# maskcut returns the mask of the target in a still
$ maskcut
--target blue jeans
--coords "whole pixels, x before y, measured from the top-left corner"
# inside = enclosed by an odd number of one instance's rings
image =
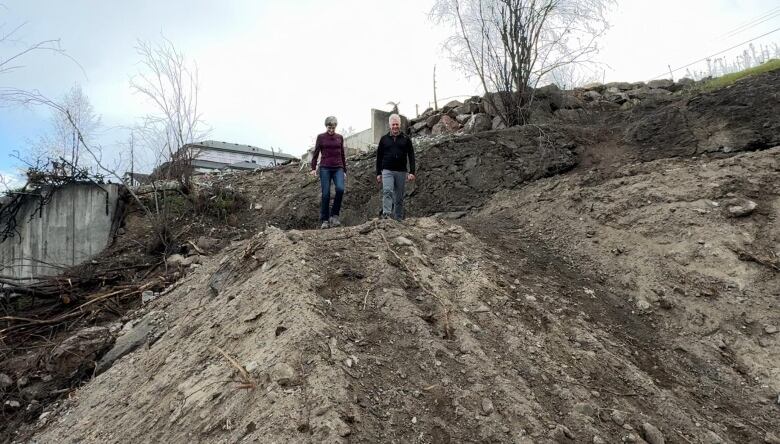
[[[402,220],[404,217],[403,204],[405,192],[405,184],[408,172],[402,171],[394,171],[382,169],[382,201],[383,215],[387,217],[391,217],[397,220]]]
[[[321,185],[322,196],[320,212],[320,222],[328,221],[331,216],[339,216],[341,205],[345,188],[345,176],[343,168],[337,167],[320,167],[319,173]],[[330,207],[330,188],[331,180],[335,185],[335,196],[332,209]]]

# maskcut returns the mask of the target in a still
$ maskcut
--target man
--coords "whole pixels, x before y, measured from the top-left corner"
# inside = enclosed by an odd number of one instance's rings
[[[401,132],[401,120],[399,114],[392,114],[389,118],[390,132],[381,138],[378,145],[376,163],[376,181],[382,184],[382,218],[391,218],[402,220],[404,216],[403,209],[403,204],[406,180],[415,181],[415,161],[414,150],[411,140]]]

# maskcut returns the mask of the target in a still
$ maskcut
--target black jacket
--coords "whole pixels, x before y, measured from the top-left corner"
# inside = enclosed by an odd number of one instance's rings
[[[376,163],[376,175],[380,175],[383,169],[394,171],[407,171],[412,174],[415,174],[415,160],[414,149],[410,138],[401,132],[397,136],[393,136],[389,133],[381,137],[378,145]],[[408,160],[408,171],[407,168],[407,158]]]

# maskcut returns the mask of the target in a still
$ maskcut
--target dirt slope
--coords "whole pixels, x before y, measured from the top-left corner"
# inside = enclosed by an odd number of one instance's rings
[[[780,147],[750,146],[760,151],[694,157],[675,143],[647,146],[625,137],[627,118],[655,120],[656,115],[605,111],[578,125],[513,129],[445,140],[420,150],[421,181],[409,190],[409,219],[404,223],[371,219],[378,203],[370,157],[354,162],[344,220],[351,226],[328,230],[296,230],[315,226],[317,185],[292,169],[233,177],[229,185],[244,191],[257,207],[241,217],[257,234],[205,259],[168,292],[137,313],[129,325],[156,325],[147,345],[121,359],[66,400],[47,410],[32,430],[34,442],[420,442],[597,443],[601,442],[780,443],[780,279]],[[729,128],[775,128],[742,118],[729,122]],[[733,88],[705,99],[723,105]],[[777,85],[777,77],[767,76],[755,85]]]

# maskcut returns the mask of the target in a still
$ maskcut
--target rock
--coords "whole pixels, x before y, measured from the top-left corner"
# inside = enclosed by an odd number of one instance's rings
[[[402,236],[399,236],[394,239],[394,243],[399,246],[413,246],[414,244],[411,240],[407,238]]]
[[[671,92],[665,89],[652,88],[648,87],[642,87],[634,90],[630,90],[626,93],[630,99],[635,99],[644,100],[650,98],[662,96],[667,96],[671,94]]]
[[[452,100],[443,106],[442,109],[445,113],[450,110],[463,106],[463,103],[457,100]]]
[[[645,440],[650,444],[665,444],[665,440],[663,435],[660,430],[653,425],[647,422],[642,424],[642,435]]]
[[[543,98],[548,97],[556,93],[560,93],[561,89],[555,84],[550,84],[542,87],[536,88],[535,93],[536,97]]]
[[[411,130],[416,133],[426,128],[427,128],[427,120],[423,120],[418,122],[412,125]]]
[[[462,125],[466,125],[468,121],[472,118],[472,114],[457,114],[455,120]]]
[[[764,443],[769,444],[780,444],[780,438],[779,438],[774,434],[770,432],[766,432],[764,439]]]
[[[491,129],[495,130],[498,129],[503,129],[507,127],[499,116],[497,116],[492,119],[492,125]]]
[[[146,304],[152,301],[157,297],[155,293],[151,290],[147,290],[142,292],[142,304]]]
[[[605,85],[599,82],[594,82],[583,85],[581,88],[586,91],[595,91],[600,93],[605,90]]]
[[[636,304],[637,309],[644,311],[650,310],[652,307],[650,303],[646,300],[643,298],[638,298],[636,301],[635,306]]]
[[[777,327],[773,325],[766,325],[764,328],[764,332],[769,335],[778,333],[778,327]]]
[[[461,125],[454,119],[447,115],[443,115],[435,125],[431,129],[433,135],[449,134],[454,132],[461,128]]]
[[[598,436],[594,436],[592,442],[594,444],[607,444],[605,440],[604,439],[597,435]]]
[[[603,97],[599,92],[591,90],[592,91],[586,91],[583,95],[584,99],[588,101],[597,101],[602,100]]]
[[[483,398],[481,401],[481,405],[482,411],[485,416],[489,416],[494,410],[494,406],[491,399],[487,398]]]
[[[456,108],[452,111],[457,115],[469,115],[474,114],[479,112],[479,104],[475,102],[470,102]]]
[[[575,439],[575,436],[566,426],[559,424],[552,430],[551,435],[552,439],[558,442],[568,442]]]
[[[604,93],[604,97],[607,101],[621,105],[629,100],[629,95],[614,88],[610,88]]]
[[[0,390],[5,390],[10,387],[14,384],[13,379],[9,376],[3,373],[0,373]]]
[[[597,409],[593,405],[585,402],[580,402],[580,403],[575,404],[573,411],[582,415],[591,417],[595,415]]]
[[[287,232],[287,237],[291,242],[296,243],[302,240],[303,236],[303,235],[300,231],[296,230],[291,230]]]
[[[426,126],[429,128],[433,128],[439,122],[443,115],[444,114],[435,114],[433,115],[432,115],[426,119]]]
[[[619,91],[626,91],[632,89],[633,89],[633,85],[631,83],[625,82],[612,82],[604,85],[604,89],[606,90],[613,89]]]
[[[610,418],[615,424],[619,426],[623,426],[626,423],[627,419],[627,413],[617,410],[612,410],[610,414]]]
[[[566,93],[561,95],[558,107],[560,109],[577,109],[581,108],[585,105],[582,100],[572,94]]]
[[[688,78],[682,78],[677,81],[677,85],[681,87],[687,87],[692,85],[696,83],[695,80]]]
[[[166,258],[166,264],[169,266],[184,266],[185,261],[186,261],[185,257],[179,254],[174,254]],[[188,266],[189,264],[190,263],[185,264]]]
[[[215,252],[219,249],[221,242],[220,240],[213,238],[204,236],[200,236],[197,240],[196,245],[197,247],[206,252],[210,252],[211,253]]]
[[[705,442],[708,444],[726,444],[726,442],[718,435],[714,432],[710,430],[706,430],[704,443]]]
[[[672,80],[668,79],[661,79],[657,80],[652,80],[647,83],[648,88],[658,88],[667,90],[674,87],[674,83]]]
[[[130,323],[126,324],[113,346],[100,360],[97,364],[95,370],[96,374],[101,373],[107,369],[117,360],[138,348],[140,346],[159,337],[155,332],[157,329],[157,319],[162,313],[158,311],[152,311],[146,315],[134,326]]]
[[[479,132],[486,131],[492,129],[492,121],[489,115],[483,113],[479,113],[472,116],[470,120],[468,120],[464,127],[465,132],[469,134],[473,134]]]
[[[490,308],[486,305],[484,304],[480,304],[476,309],[472,310],[475,313],[481,313],[490,312]]]
[[[15,400],[9,400],[5,401],[4,406],[9,409],[19,409],[21,406],[20,402]]]
[[[743,217],[748,216],[753,213],[757,206],[757,205],[754,201],[746,199],[733,199],[728,201],[727,206],[728,215],[732,217]]]
[[[70,377],[81,368],[86,365],[92,364],[103,350],[111,344],[112,340],[112,336],[107,327],[90,327],[81,330],[66,339],[53,349],[47,360],[46,367],[49,372],[66,377]]]
[[[282,386],[289,385],[295,381],[296,373],[293,367],[286,363],[278,363],[271,369],[271,380],[277,383]]]

